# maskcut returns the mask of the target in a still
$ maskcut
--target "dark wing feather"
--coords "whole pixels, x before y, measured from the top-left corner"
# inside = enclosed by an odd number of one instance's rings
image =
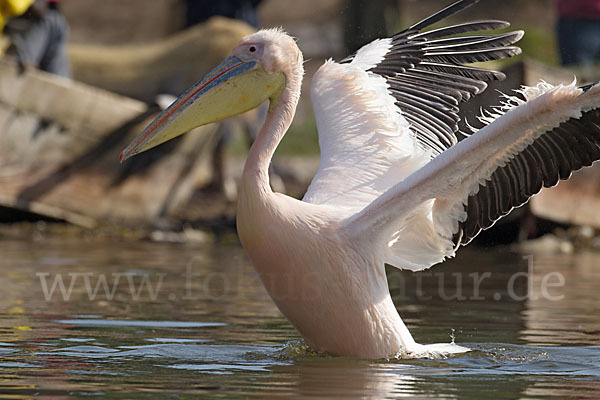
[[[525,204],[531,196],[537,193],[544,187],[551,187],[557,184],[560,179],[568,179],[571,173],[600,159],[600,108],[584,112],[580,119],[571,118],[556,128],[542,135],[503,166],[498,168],[486,182],[485,186],[481,185],[478,192],[468,197],[465,209],[467,216],[466,220],[460,223],[458,232],[454,236],[455,244],[467,245],[481,230],[491,227],[500,218],[508,213],[514,208]],[[587,90],[592,86],[586,86],[581,89]]]
[[[405,30],[407,31],[418,31],[423,29],[434,24],[459,12],[479,2],[481,0],[459,0],[443,9],[428,17],[414,24],[410,27]]]
[[[522,32],[512,32],[499,34],[473,35],[475,32],[505,28],[510,25],[504,21],[490,20],[464,23],[423,32],[421,30],[478,2],[480,0],[460,0],[433,15],[394,35],[391,39],[391,47],[380,62],[368,70],[384,77],[388,82],[390,94],[396,99],[396,104],[409,123],[420,145],[427,149],[431,149],[434,156],[442,152],[457,142],[459,105],[487,88],[487,81],[505,79],[502,73],[477,67],[467,66],[463,64],[501,59],[519,54],[521,49],[512,45],[522,37]],[[340,62],[350,62],[355,58],[355,53]],[[455,35],[472,34],[463,36]]]

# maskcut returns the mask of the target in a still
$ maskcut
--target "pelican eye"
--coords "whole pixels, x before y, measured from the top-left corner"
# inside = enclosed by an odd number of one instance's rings
[[[253,53],[256,51],[256,47],[255,46],[251,46],[249,49],[250,52]]]

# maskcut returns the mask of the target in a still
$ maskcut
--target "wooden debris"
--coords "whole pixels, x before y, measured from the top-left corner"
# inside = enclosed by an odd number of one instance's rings
[[[0,206],[9,207],[62,219],[83,226],[93,226],[102,220],[127,225],[151,226],[171,217],[170,213],[189,198],[198,184],[209,179],[211,173],[208,163],[217,125],[207,126],[166,145],[153,150],[121,165],[118,160],[120,152],[155,115],[159,109],[148,108],[144,103],[83,84],[67,80],[35,70],[27,70],[21,73],[16,65],[5,60],[0,60]]]
[[[99,45],[81,45],[73,44],[69,46],[69,55],[72,65],[74,78],[79,81],[117,93],[152,103],[157,94],[164,93],[175,95],[181,94],[227,57],[231,51],[242,37],[253,32],[252,28],[243,22],[221,17],[214,17],[205,22],[161,40],[150,43],[115,46]]]

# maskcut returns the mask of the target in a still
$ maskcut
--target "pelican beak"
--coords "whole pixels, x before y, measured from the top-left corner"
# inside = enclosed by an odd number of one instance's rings
[[[133,140],[120,155],[121,162],[139,153],[147,150],[187,132],[194,128],[225,119],[245,112],[257,107],[268,99],[276,100],[285,84],[285,75],[279,72],[269,74],[255,61],[249,61],[245,62],[234,56],[230,56],[206,76],[181,96],[165,110]]]

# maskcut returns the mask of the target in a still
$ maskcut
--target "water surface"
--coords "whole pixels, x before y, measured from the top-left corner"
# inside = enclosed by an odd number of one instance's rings
[[[572,254],[521,254],[502,248],[488,249],[464,248],[456,259],[420,274],[389,270],[390,287],[399,311],[418,342],[426,343],[455,341],[473,351],[441,359],[392,360],[363,360],[315,354],[303,344],[295,330],[276,310],[237,243],[192,245],[129,241],[35,235],[25,238],[0,233],[0,398],[109,396],[114,398],[199,397],[243,398],[333,396],[372,398],[550,398],[600,398],[600,302],[596,291],[600,286],[600,254],[582,250]]]

